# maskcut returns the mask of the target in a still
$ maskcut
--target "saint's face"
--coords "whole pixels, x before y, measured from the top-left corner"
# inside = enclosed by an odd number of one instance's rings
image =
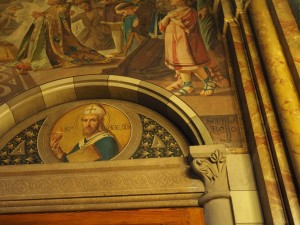
[[[83,133],[86,137],[90,137],[99,131],[100,122],[101,122],[100,118],[96,115],[85,115],[82,119]]]

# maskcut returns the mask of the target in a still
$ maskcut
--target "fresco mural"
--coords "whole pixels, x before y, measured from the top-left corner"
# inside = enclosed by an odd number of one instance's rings
[[[96,104],[91,104],[84,109],[80,116],[81,124],[80,129],[77,121],[74,123],[73,119],[75,119],[72,111],[59,120],[53,129],[53,132],[51,138],[51,149],[60,161],[71,162],[94,161],[99,160],[107,160],[111,159],[119,153],[120,149],[124,148],[124,142],[121,147],[118,144],[118,140],[113,133],[108,130],[104,123],[104,119],[107,113],[103,106]],[[127,143],[130,136],[130,132],[123,132],[122,140],[127,139]],[[124,115],[113,115],[119,121],[123,119]],[[130,127],[130,123],[125,116],[125,121],[121,124],[127,124],[127,127]],[[64,138],[65,144],[61,143],[65,132],[69,136]],[[81,131],[83,137],[77,138],[78,135]],[[73,124],[75,124],[76,129],[74,129]],[[73,143],[74,146],[69,146]]]
[[[15,96],[29,89],[55,80],[89,74],[94,76],[111,75],[117,75],[144,80],[164,88],[178,96],[198,114],[209,131],[214,143],[225,143],[231,146],[241,146],[242,138],[233,90],[230,86],[230,75],[227,62],[226,51],[219,30],[214,10],[216,2],[211,0],[71,0],[3,0],[0,4],[0,104],[5,103]],[[81,139],[89,137],[88,130],[92,128],[85,129],[85,112],[89,111],[82,106],[64,115],[54,126],[48,141],[55,156],[62,161],[76,161],[77,148]],[[113,143],[111,155],[106,158],[95,148],[86,148],[88,152],[94,152],[92,158],[86,157],[84,161],[111,159],[122,151],[130,134],[129,130],[123,138],[116,133],[107,133]],[[105,107],[104,121],[95,119],[94,125],[106,127],[105,122],[112,112]],[[94,105],[100,113],[102,105]],[[142,151],[132,158],[137,158],[143,155]],[[75,122],[76,126],[69,126]],[[71,128],[72,132],[65,132]]]
[[[0,140],[0,165],[38,164],[45,163],[68,163],[128,159],[156,158],[167,157],[182,157],[187,155],[188,147],[188,142],[173,124],[157,113],[142,106],[133,103],[117,100],[103,100],[93,101],[89,100],[88,102],[77,102],[69,103],[55,107],[32,118],[37,123],[26,123],[22,125],[22,131]]]
[[[192,85],[192,74],[197,76],[203,81],[201,95],[211,95],[216,87],[229,87],[227,66],[223,46],[218,37],[217,27],[212,12],[213,1],[208,0],[188,1],[172,1],[167,0],[145,1],[131,0],[124,1],[72,0],[28,0],[24,1],[5,1],[0,4],[1,16],[1,31],[0,35],[1,55],[1,70],[5,71],[1,76],[1,98],[16,94],[12,89],[21,90],[50,81],[46,77],[51,76],[51,81],[67,76],[75,76],[97,70],[98,74],[114,74],[128,76],[146,80],[158,79],[167,76],[171,82],[177,77],[177,81],[171,85],[164,86],[178,95],[190,94],[196,89]],[[9,87],[9,82],[6,78],[7,73],[11,76],[17,76],[16,80],[20,80],[22,85],[13,88]],[[64,68],[77,67],[71,74],[65,74]],[[169,39],[175,31],[178,36],[174,39]],[[184,41],[177,41],[184,37]]]

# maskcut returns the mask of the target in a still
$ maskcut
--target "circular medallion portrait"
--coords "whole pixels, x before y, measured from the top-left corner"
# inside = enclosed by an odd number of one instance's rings
[[[94,162],[116,160],[169,157],[180,157],[188,155],[188,143],[181,132],[169,121],[158,113],[148,108],[131,102],[109,99],[100,99],[102,100],[77,101],[60,105],[52,108],[40,114],[36,119],[45,119],[39,131],[37,145],[38,149],[38,153],[43,163],[87,163]]]
[[[66,162],[86,162],[108,160],[112,159],[121,153],[130,140],[131,134],[131,124],[127,116],[120,110],[110,105],[98,103],[90,103],[92,104],[82,105],[71,110],[57,120],[52,128],[49,139],[51,149],[56,157],[61,161]]]

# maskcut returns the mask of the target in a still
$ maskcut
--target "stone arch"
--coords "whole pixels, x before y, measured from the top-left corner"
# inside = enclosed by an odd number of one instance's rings
[[[6,123],[0,130],[0,136],[2,136],[8,131],[21,122],[42,111],[57,105],[74,101],[97,99],[117,99],[132,102],[150,108],[169,119],[172,122],[185,134],[191,145],[203,145],[212,144],[212,139],[208,131],[196,113],[182,100],[170,92],[154,84],[136,79],[113,75],[102,75],[100,76],[88,75],[81,76],[63,79],[47,83],[26,91],[10,100],[6,103],[0,106],[0,116]]]

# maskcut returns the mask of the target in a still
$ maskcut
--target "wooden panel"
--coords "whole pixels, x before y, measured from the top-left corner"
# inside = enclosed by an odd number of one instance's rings
[[[132,210],[106,211],[78,212],[50,213],[22,214],[0,215],[0,224],[11,225],[64,225],[68,224],[77,225],[204,225],[204,221],[203,210],[200,208],[169,208],[167,209],[154,209]]]

